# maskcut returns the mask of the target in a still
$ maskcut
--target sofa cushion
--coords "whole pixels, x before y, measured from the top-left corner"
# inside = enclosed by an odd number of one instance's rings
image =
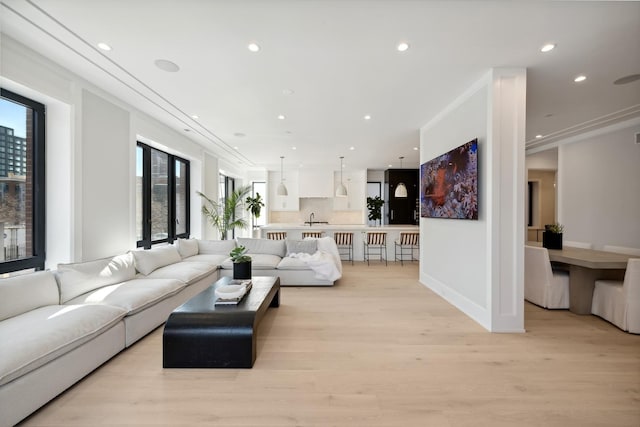
[[[247,238],[237,238],[238,244],[244,246],[249,254],[265,254],[274,255],[280,257],[284,257],[286,254],[286,245],[284,240],[257,239]]]
[[[176,248],[177,248],[179,253],[182,258],[186,258],[198,254],[199,249],[198,245],[198,241],[195,239],[178,239],[175,243]]]
[[[265,254],[248,254],[252,259],[252,270],[268,270],[275,269],[281,261],[281,257],[275,255]],[[222,262],[222,269],[233,269],[233,263],[230,258]]]
[[[192,256],[183,259],[183,262],[203,262],[211,265],[212,266],[219,266],[226,260],[230,258],[228,255],[204,254],[200,254]]]
[[[1,386],[19,377],[80,346],[114,325],[125,316],[126,310],[118,307],[103,305],[53,305],[39,308],[0,322],[0,381]]]
[[[143,279],[133,279],[122,283],[106,286],[75,298],[68,303],[71,304],[105,304],[122,308],[127,311],[127,315],[131,315],[143,310],[148,307],[177,293],[186,286],[185,283],[175,279],[153,279],[145,278]]]
[[[318,244],[316,239],[300,240],[286,239],[286,255],[288,256],[293,253],[301,253],[314,254],[317,250]]]
[[[47,305],[58,305],[60,297],[57,284],[54,275],[49,271],[42,271],[38,272],[11,277],[4,279],[0,279],[0,321]],[[0,339],[0,343],[5,344]]]
[[[56,275],[60,289],[60,302],[64,303],[80,295],[101,287],[122,282],[134,278],[136,273],[132,254],[128,253],[121,255],[115,256],[92,261],[68,264],[58,264]]]
[[[144,275],[148,275],[158,268],[179,262],[182,260],[178,251],[173,245],[166,245],[146,250],[139,250],[131,251],[134,257],[136,269]]]
[[[307,263],[299,258],[285,257],[281,261],[278,265],[277,269],[282,270],[311,270]]]
[[[198,240],[199,254],[207,254],[224,255],[229,256],[229,254],[236,246],[236,242],[233,240]]]
[[[196,282],[206,276],[217,270],[218,266],[200,262],[181,262],[162,267],[157,269],[143,278],[162,279],[176,279],[188,285]]]

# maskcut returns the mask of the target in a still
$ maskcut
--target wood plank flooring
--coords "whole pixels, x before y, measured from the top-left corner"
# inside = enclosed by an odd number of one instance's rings
[[[162,327],[122,353],[23,422],[24,426],[372,426],[640,426],[640,336],[627,334],[595,316],[578,316],[565,311],[548,311],[527,303],[525,317],[526,334],[491,334],[418,282],[418,264],[344,265],[344,277],[332,288],[281,288],[281,307],[269,310],[260,327],[258,354],[254,369],[162,369]]]

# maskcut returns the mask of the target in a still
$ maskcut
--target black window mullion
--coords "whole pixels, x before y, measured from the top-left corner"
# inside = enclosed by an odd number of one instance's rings
[[[175,208],[176,200],[176,191],[175,168],[175,159],[173,155],[168,155],[167,179],[168,187],[168,197],[169,199],[167,220],[168,218],[168,233],[167,239],[168,243],[172,243],[176,238],[176,206]]]

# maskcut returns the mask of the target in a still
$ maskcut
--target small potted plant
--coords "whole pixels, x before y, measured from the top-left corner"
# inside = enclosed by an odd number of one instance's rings
[[[240,280],[251,279],[252,260],[250,256],[246,255],[247,250],[244,246],[240,245],[232,250],[229,255],[233,263],[233,279]]]
[[[558,223],[551,224],[545,225],[545,230],[543,233],[543,247],[550,249],[562,249],[563,245],[563,234],[564,226]]]

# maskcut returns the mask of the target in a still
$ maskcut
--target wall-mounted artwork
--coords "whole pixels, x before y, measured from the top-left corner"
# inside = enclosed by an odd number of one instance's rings
[[[421,165],[420,188],[421,216],[431,218],[478,219],[478,183],[477,138]]]

